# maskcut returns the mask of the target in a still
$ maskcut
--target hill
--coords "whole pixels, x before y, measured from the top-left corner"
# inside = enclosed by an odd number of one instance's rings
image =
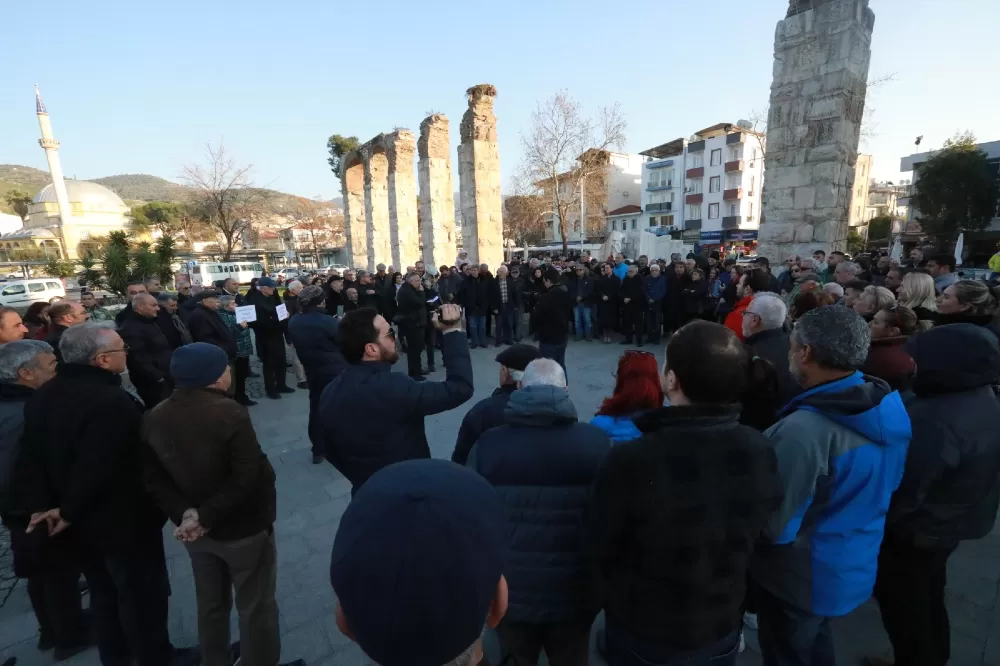
[[[188,188],[159,177],[145,174],[123,174],[93,179],[92,181],[114,191],[121,199],[146,202],[155,201],[182,202],[187,198]]]

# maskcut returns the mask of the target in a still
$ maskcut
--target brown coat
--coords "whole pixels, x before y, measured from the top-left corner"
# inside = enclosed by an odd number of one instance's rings
[[[179,524],[185,511],[190,508],[198,509],[200,523],[209,530],[209,536],[222,541],[242,539],[270,528],[276,517],[275,473],[259,444],[249,415],[245,408],[215,389],[176,389],[169,397],[144,416],[141,433],[143,443],[151,448],[155,455],[146,457],[144,480],[147,489],[173,522]]]
[[[865,374],[879,378],[887,382],[891,388],[900,391],[908,389],[917,370],[916,365],[911,356],[905,351],[904,346],[908,338],[904,336],[887,338],[872,339],[868,356],[865,364],[860,370]]]

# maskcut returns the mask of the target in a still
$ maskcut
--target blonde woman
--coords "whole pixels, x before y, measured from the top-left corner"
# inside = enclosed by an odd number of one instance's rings
[[[934,322],[938,316],[937,300],[934,280],[929,274],[913,272],[905,276],[898,291],[898,304],[912,310],[921,321],[929,320]]]
[[[870,285],[866,287],[854,303],[853,307],[854,311],[866,320],[870,322],[878,311],[893,307],[896,303],[896,298],[889,289]]]

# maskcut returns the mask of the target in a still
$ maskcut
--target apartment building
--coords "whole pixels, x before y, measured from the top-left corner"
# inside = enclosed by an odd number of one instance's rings
[[[855,231],[857,227],[866,226],[870,218],[867,214],[873,159],[871,155],[858,153],[856,162],[854,181],[851,196],[848,218],[849,228]]]

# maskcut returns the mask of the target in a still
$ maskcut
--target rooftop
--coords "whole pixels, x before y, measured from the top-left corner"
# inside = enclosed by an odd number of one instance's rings
[[[653,148],[640,152],[639,154],[657,159],[661,159],[669,157],[683,154],[685,142],[683,138],[679,138]]]
[[[608,212],[607,215],[609,217],[613,216],[635,214],[642,213],[642,209],[640,205],[629,204]]]

